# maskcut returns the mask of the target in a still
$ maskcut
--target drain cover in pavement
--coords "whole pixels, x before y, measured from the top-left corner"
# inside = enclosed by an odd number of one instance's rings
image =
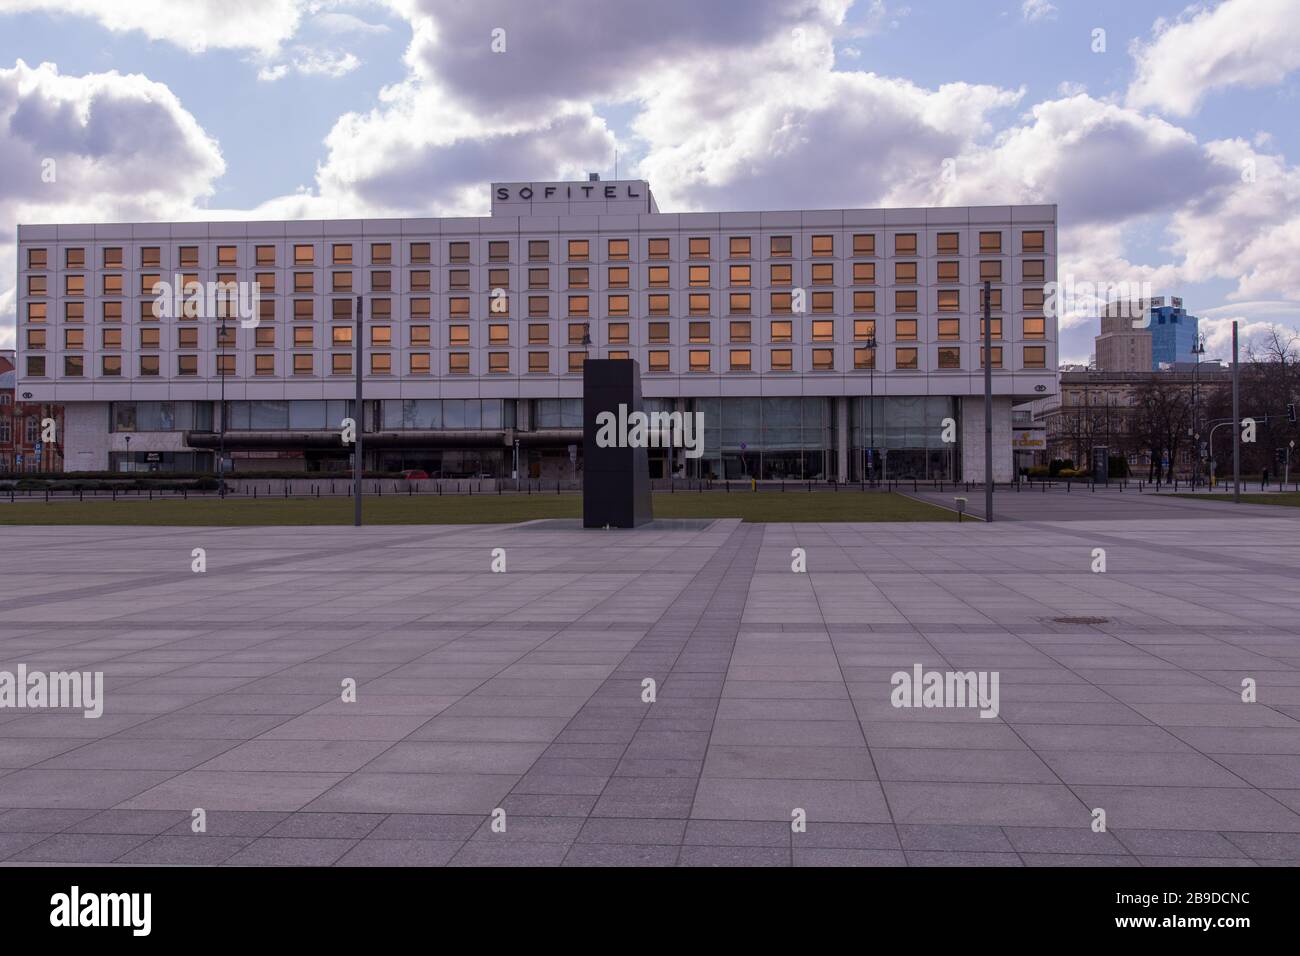
[[[1052,623],[1080,625],[1096,625],[1109,623],[1109,619],[1100,617],[1088,617],[1057,617],[1051,619]]]

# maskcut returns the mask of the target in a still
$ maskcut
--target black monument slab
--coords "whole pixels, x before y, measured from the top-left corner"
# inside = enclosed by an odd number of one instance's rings
[[[629,441],[628,416],[643,411],[638,362],[630,359],[587,359],[583,370],[584,437],[583,526],[589,528],[632,528],[653,520],[650,491],[647,451],[644,443],[634,447]]]

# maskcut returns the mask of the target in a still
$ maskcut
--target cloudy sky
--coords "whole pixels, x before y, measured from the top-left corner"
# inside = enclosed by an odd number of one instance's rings
[[[616,150],[620,177],[649,179],[662,211],[1056,202],[1060,208],[1061,281],[1152,283],[1155,294],[1180,295],[1203,320],[1210,354],[1225,354],[1231,319],[1242,319],[1248,334],[1273,323],[1300,325],[1300,0],[1227,0],[1192,5],[1154,0],[556,0],[0,0],[0,347],[13,347],[17,223],[183,219],[487,214],[489,181],[612,176]],[[1086,361],[1096,322],[1078,310],[1063,319],[1061,361]]]

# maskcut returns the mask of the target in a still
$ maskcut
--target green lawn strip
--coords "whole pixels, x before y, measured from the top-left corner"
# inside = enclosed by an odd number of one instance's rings
[[[0,525],[129,525],[190,526],[344,525],[352,523],[353,500],[341,498],[154,500],[19,502],[0,505]],[[655,493],[654,506],[656,517],[735,517],[752,522],[819,522],[952,520],[951,512],[892,493],[869,492],[807,493],[756,492]],[[543,518],[580,518],[582,501],[579,495],[488,495],[464,496],[404,496],[366,497],[363,506],[363,521],[369,524],[471,524],[514,523]]]

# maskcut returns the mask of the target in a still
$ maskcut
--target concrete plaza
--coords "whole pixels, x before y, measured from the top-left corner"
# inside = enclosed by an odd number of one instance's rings
[[[763,525],[726,520],[674,523],[633,532],[584,532],[561,520],[511,526],[191,529],[122,527],[11,527],[3,530],[6,573],[0,580],[0,670],[105,672],[105,715],[89,720],[78,711],[0,709],[0,859],[10,863],[405,865],[1297,865],[1300,852],[1300,510],[1201,503],[1155,513],[1027,514],[1003,523]],[[890,705],[892,673],[924,669],[999,672],[1001,704],[995,719],[968,708],[901,709]],[[1258,703],[1242,702],[1242,679],[1257,681]],[[805,549],[808,573],[791,572],[793,548]],[[192,549],[206,549],[207,572],[192,572]],[[495,548],[505,549],[506,573],[490,572]],[[1092,832],[1093,808],[1105,810],[1107,832]],[[194,809],[206,811],[206,833],[191,832]],[[642,702],[644,678],[656,680],[657,701]],[[794,809],[806,811],[806,832],[791,832]],[[1106,573],[1093,573],[1095,548],[1105,549]],[[341,700],[345,680],[357,682],[356,702]],[[491,828],[494,808],[505,810],[505,833]]]

